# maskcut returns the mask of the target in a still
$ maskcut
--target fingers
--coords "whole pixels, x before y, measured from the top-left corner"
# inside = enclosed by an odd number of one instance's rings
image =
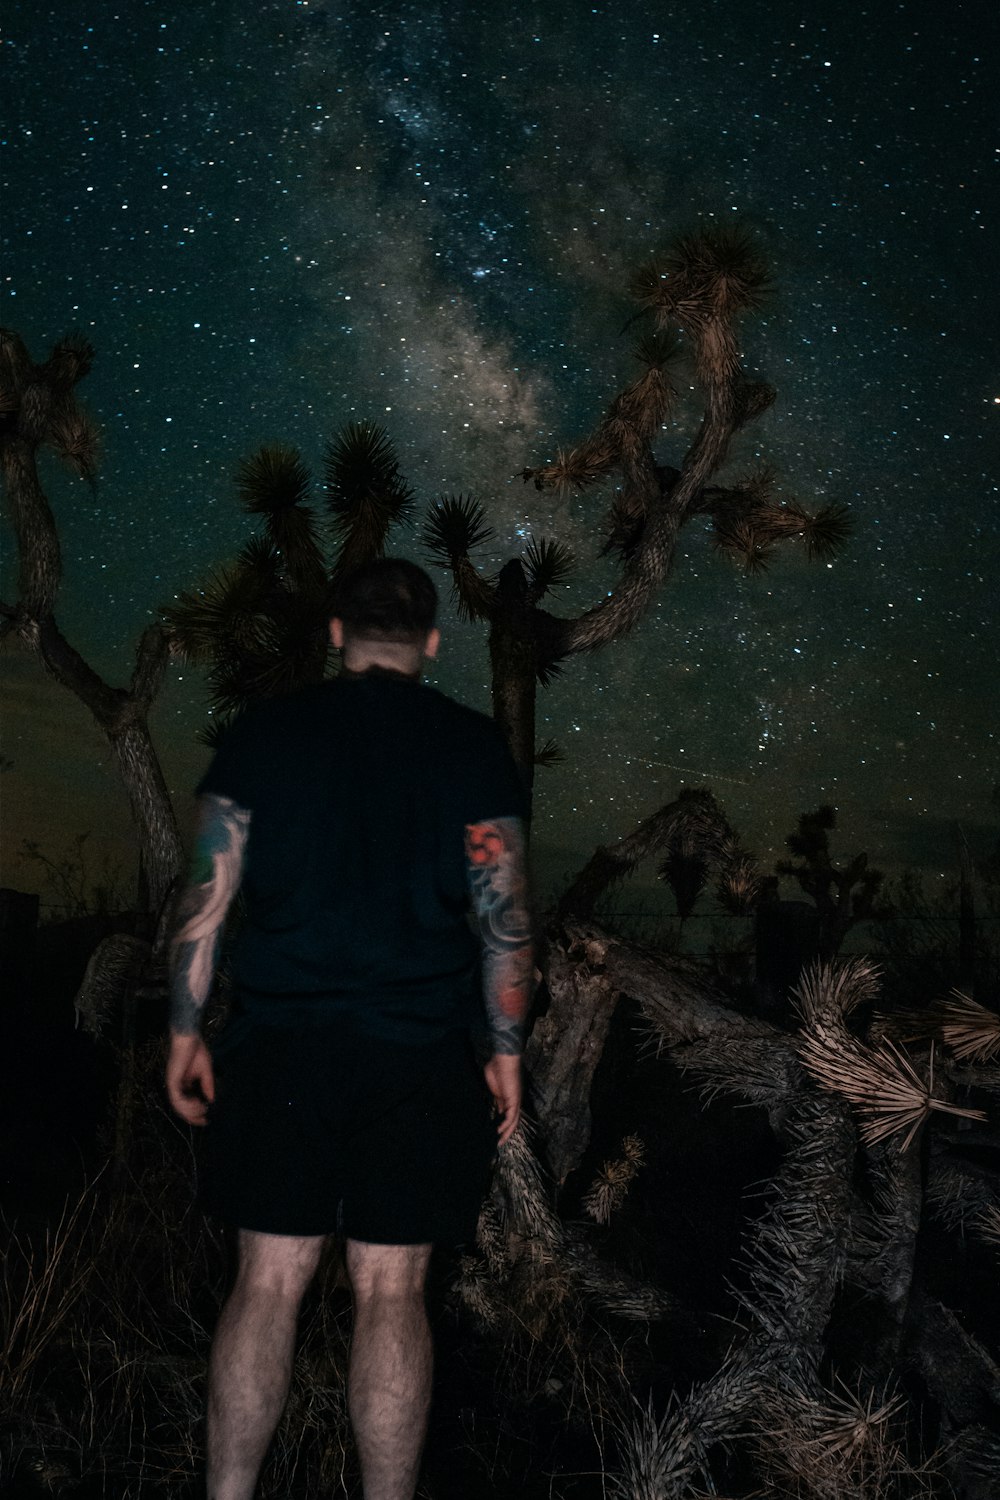
[[[517,1129],[520,1118],[520,1109],[516,1103],[512,1103],[503,1111],[498,1128],[498,1142],[501,1146],[507,1143]]]
[[[214,1102],[215,1093],[214,1082],[214,1073],[210,1054],[206,1047],[200,1055],[195,1059],[195,1065],[192,1074],[194,1080],[199,1087],[204,1098],[209,1103]]]
[[[189,1125],[202,1126],[207,1122],[208,1106],[215,1098],[214,1077],[211,1056],[206,1045],[200,1038],[195,1041],[186,1039],[173,1039],[167,1063],[165,1083],[170,1104],[174,1111]]]

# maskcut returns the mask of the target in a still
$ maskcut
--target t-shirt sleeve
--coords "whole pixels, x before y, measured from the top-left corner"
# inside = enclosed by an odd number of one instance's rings
[[[210,765],[196,788],[196,795],[210,794],[227,798],[251,812],[257,802],[259,777],[257,764],[259,757],[254,751],[253,726],[242,719],[231,726],[217,747]]]
[[[484,727],[481,749],[476,758],[475,775],[466,810],[466,824],[510,816],[527,819],[530,810],[526,789],[502,733],[494,723],[488,722]]]

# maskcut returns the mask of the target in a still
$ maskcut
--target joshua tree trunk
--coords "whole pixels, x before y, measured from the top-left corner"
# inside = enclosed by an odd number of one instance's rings
[[[489,638],[492,682],[493,713],[504,734],[529,794],[533,784],[535,748],[535,715],[537,684],[537,650],[524,576],[520,563],[515,560],[506,564],[499,576]]]
[[[37,451],[46,442],[71,463],[85,479],[94,477],[97,434],[76,399],[75,386],[89,368],[93,352],[86,342],[70,338],[57,345],[45,365],[35,366],[18,337],[6,331],[0,335],[0,380],[8,407],[6,429],[0,442],[0,464],[19,556],[19,600],[16,605],[0,604],[4,634],[15,631],[39,656],[47,672],[86,704],[108,739],[128,795],[148,879],[149,900],[154,909],[160,905],[181,867],[183,857],[179,830],[148,727],[148,715],[165,670],[169,644],[160,626],[149,626],[140,641],[131,682],[127,690],[109,686],[60,632],[53,613],[62,570],[56,523],[37,474]]]

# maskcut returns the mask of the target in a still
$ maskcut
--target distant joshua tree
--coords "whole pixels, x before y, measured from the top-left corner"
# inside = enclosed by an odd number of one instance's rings
[[[741,560],[750,572],[763,569],[775,544],[786,538],[803,538],[811,557],[828,558],[850,531],[845,508],[834,504],[810,515],[796,501],[775,499],[773,470],[760,469],[728,487],[711,486],[735,434],[771,406],[775,393],[769,385],[748,380],[741,367],[735,326],[741,313],[757,308],[767,292],[768,273],[762,255],[745,235],[728,230],[705,229],[676,240],[668,253],[641,268],[628,288],[642,315],[651,313],[656,326],[634,347],[642,372],[616,396],[594,432],[550,463],[522,471],[538,490],[580,490],[616,475],[619,486],[610,512],[603,551],[621,559],[620,577],[606,599],[576,618],[559,618],[541,607],[541,599],[571,570],[572,556],[559,541],[532,541],[523,557],[509,560],[493,578],[482,575],[471,561],[474,549],[493,536],[481,504],[462,495],[441,501],[428,515],[423,539],[432,557],[450,568],[459,608],[468,618],[488,621],[494,710],[529,787],[537,757],[535,746],[536,684],[549,682],[567,656],[597,649],[633,630],[673,566],[680,529],[697,516],[711,517],[716,545]],[[683,347],[678,334],[686,339],[705,404],[700,424],[677,469],[660,461],[654,449],[678,394],[670,374]]]
[[[0,637],[13,633],[38,654],[47,672],[86,704],[106,737],[127,792],[140,845],[145,881],[151,906],[157,909],[181,868],[182,848],[177,824],[148,725],[149,712],[162,681],[169,654],[168,637],[159,623],[146,628],[140,639],[128,688],[114,687],[103,680],[60,631],[54,612],[63,569],[57,525],[38,476],[38,450],[48,447],[90,485],[96,481],[99,442],[98,427],[76,396],[76,387],[90,370],[95,351],[84,337],[72,333],[59,341],[44,364],[36,364],[16,333],[0,329],[0,463],[8,517],[15,533],[19,566],[17,602],[0,602]]]
[[[214,744],[229,718],[253,703],[323,679],[329,668],[328,608],[332,584],[346,571],[383,553],[390,528],[407,518],[413,501],[386,432],[373,423],[350,423],[326,449],[323,490],[327,524],[323,528],[308,502],[311,474],[296,450],[283,445],[264,446],[237,469],[237,491],[246,512],[264,519],[263,532],[252,536],[232,565],[216,569],[198,588],[182,593],[161,612],[174,648],[189,660],[208,666],[214,722],[203,738]]]
[[[869,866],[867,853],[859,853],[843,867],[834,866],[830,851],[829,834],[836,827],[836,812],[830,805],[823,805],[814,812],[800,815],[797,832],[787,835],[786,844],[796,859],[779,861],[775,867],[779,875],[794,877],[804,893],[812,898],[819,914],[818,955],[827,962],[837,954],[849,930],[858,923],[886,916],[886,912],[876,904],[884,879],[882,872]]]

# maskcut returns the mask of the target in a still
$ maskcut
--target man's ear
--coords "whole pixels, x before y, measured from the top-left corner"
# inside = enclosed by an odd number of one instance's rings
[[[329,623],[329,630],[331,642],[335,648],[342,649],[344,644],[344,638],[343,623],[338,617],[332,617]]]
[[[440,629],[434,628],[429,633],[426,640],[423,652],[426,659],[434,659],[437,655],[440,643]]]

